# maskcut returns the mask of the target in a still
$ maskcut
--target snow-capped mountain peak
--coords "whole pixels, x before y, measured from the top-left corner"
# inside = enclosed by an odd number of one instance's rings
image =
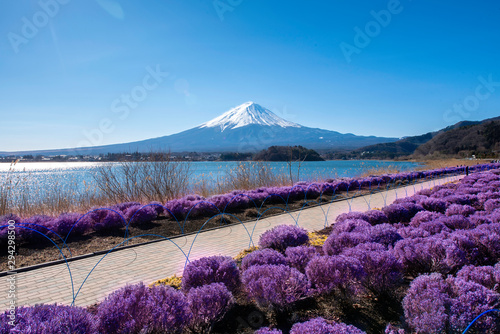
[[[219,127],[223,131],[227,129],[233,129],[249,125],[279,126],[283,128],[291,127],[300,128],[301,126],[295,123],[287,121],[265,108],[251,101],[236,107],[213,119],[199,126],[199,128],[206,128]]]

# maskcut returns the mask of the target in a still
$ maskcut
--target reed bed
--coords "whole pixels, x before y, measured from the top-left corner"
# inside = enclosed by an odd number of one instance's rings
[[[33,173],[29,172],[22,172],[15,169],[16,162],[11,164],[7,173],[0,177],[0,215],[11,213],[24,217],[40,214],[47,215],[55,215],[65,212],[75,212],[84,211],[96,206],[110,205],[109,199],[97,190],[95,184],[83,181],[83,185],[76,177],[66,176],[64,182],[59,178],[53,177],[44,178],[43,182],[34,177]]]
[[[169,160],[162,161],[132,162],[124,162],[117,164],[105,164],[95,167],[92,171],[92,175],[96,185],[100,191],[106,198],[115,203],[136,201],[139,202],[150,202],[154,201],[161,202],[184,195],[188,191],[190,182],[191,172],[189,164],[183,164]]]
[[[391,174],[395,174],[399,173],[403,171],[403,169],[397,166],[393,165],[388,165],[390,166],[377,166],[364,169],[360,174],[356,175],[356,177],[365,177],[378,175]]]
[[[276,169],[263,162],[241,162],[235,167],[217,175],[204,175],[198,180],[192,179],[192,170],[190,164],[176,162],[169,160],[160,161],[107,163],[99,165],[91,169],[92,181],[80,181],[76,177],[72,179],[71,174],[64,177],[64,181],[55,177],[47,178],[38,183],[33,173],[28,173],[15,170],[16,162],[12,163],[7,173],[0,177],[0,215],[11,213],[24,217],[42,214],[52,216],[65,212],[84,212],[96,207],[103,207],[124,202],[135,202],[144,203],[156,201],[164,204],[166,201],[194,193],[207,197],[217,194],[226,193],[236,189],[245,190],[262,187],[279,186],[292,184],[285,169]]]
[[[234,190],[248,190],[262,187],[283,186],[290,185],[293,183],[287,174],[287,171],[283,168],[274,168],[269,163],[263,162],[241,162],[233,168],[227,169],[224,173],[215,175],[209,174],[206,178],[202,176],[201,180],[194,182],[192,186],[192,193],[196,193],[206,197],[213,195],[227,193]]]

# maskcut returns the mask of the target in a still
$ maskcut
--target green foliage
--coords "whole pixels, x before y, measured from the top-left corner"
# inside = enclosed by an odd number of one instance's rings
[[[273,146],[261,151],[255,155],[254,160],[259,161],[323,161],[325,160],[319,155],[319,153],[311,149],[308,149],[302,146]]]
[[[500,122],[492,122],[485,125],[484,135],[486,140],[490,145],[494,145],[496,143],[500,142]]]
[[[242,161],[251,160],[254,154],[250,153],[228,152],[226,153],[222,153],[220,156],[220,160],[225,161]]]
[[[418,157],[436,155],[468,157],[472,155],[476,155],[476,157],[494,157],[495,146],[499,145],[500,139],[500,120],[495,119],[493,120],[487,120],[480,123],[464,126],[440,133],[428,142],[418,147],[414,155]]]

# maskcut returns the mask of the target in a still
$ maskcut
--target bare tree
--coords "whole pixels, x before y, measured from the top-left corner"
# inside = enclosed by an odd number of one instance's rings
[[[191,173],[190,163],[173,161],[171,157],[170,153],[155,153],[151,152],[148,161],[109,163],[95,167],[93,176],[98,188],[110,199],[115,202],[132,201],[156,201],[163,202],[184,195],[188,190]]]
[[[293,152],[294,147],[290,146],[289,147],[289,153],[290,153],[288,161],[287,159],[287,164],[289,173],[290,181],[293,185],[294,181],[293,174],[293,167],[296,162],[298,164],[297,169],[297,183],[300,179],[300,172],[302,163],[306,160],[306,159],[308,155],[306,152],[303,158],[301,158],[301,152],[300,147],[301,146],[297,147],[298,155],[297,159],[294,159]]]

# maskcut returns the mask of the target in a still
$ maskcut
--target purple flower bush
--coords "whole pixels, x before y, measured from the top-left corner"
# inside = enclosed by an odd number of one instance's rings
[[[461,189],[457,188],[457,192],[453,195],[442,198],[447,202],[453,204],[465,206],[467,205],[472,207],[475,208],[481,208],[481,204],[479,200],[478,195],[464,193]]]
[[[241,269],[245,270],[252,266],[257,265],[263,265],[268,264],[277,265],[282,264],[287,265],[287,260],[283,254],[273,249],[269,248],[266,248],[261,250],[257,250],[245,256],[242,261],[241,265]]]
[[[384,332],[386,334],[405,334],[405,333],[404,329],[400,328],[397,327],[391,324],[388,324]]]
[[[147,331],[152,332],[181,333],[187,325],[191,322],[192,316],[186,297],[180,292],[171,287],[159,286],[149,288],[142,284],[130,285],[118,290],[107,296],[105,300],[98,305],[97,315],[98,321],[98,333],[143,333]]]
[[[453,229],[449,228],[445,223],[447,223],[441,219],[437,219],[437,220],[426,222],[421,223],[418,229],[428,232],[428,236],[433,235],[439,234],[443,235],[446,233],[451,233]]]
[[[461,332],[475,317],[483,312],[500,306],[500,295],[479,284],[459,278],[450,277],[445,280],[438,274],[418,276],[411,284],[406,296],[403,300],[403,307],[407,323],[411,328],[419,333]],[[475,329],[485,333],[497,333],[500,328],[495,316],[488,314],[478,320],[475,324]]]
[[[442,278],[440,274],[435,273],[433,274],[420,276],[413,280],[407,293],[402,303],[406,321],[412,329],[419,333],[443,333],[447,329],[449,316],[447,313],[451,305],[450,295],[451,293],[451,288],[447,282]]]
[[[169,201],[165,204],[165,208],[178,219],[183,219],[188,216],[194,218],[202,216],[211,216],[218,213],[218,208],[216,204],[222,205],[220,198],[217,204],[214,203],[209,201],[203,197],[198,195],[189,195],[183,197],[179,199]]]
[[[188,304],[193,316],[191,324],[191,328],[197,333],[209,333],[214,324],[218,321],[222,319],[225,314],[230,310],[234,303],[234,297],[224,284],[220,283],[213,283],[192,289],[188,292],[187,297]]]
[[[191,262],[184,269],[182,281],[182,289],[186,292],[193,288],[213,283],[223,283],[231,292],[235,292],[239,289],[240,281],[240,272],[235,262],[231,257],[219,256],[213,256],[209,257],[205,257]]]
[[[10,319],[7,311],[0,315],[0,334],[17,333],[27,333],[62,334],[97,334],[96,321],[93,315],[84,308],[58,305],[38,305],[29,307],[20,307],[16,308],[14,326],[9,325]]]
[[[150,205],[144,206],[140,205],[129,206],[124,212],[124,217],[129,224],[133,226],[137,226],[146,223],[148,223],[156,219],[157,219],[158,215],[157,208]]]
[[[393,224],[401,222],[409,222],[412,217],[410,212],[404,205],[400,204],[391,204],[391,205],[384,207],[382,210],[388,218],[389,222]]]
[[[424,209],[421,205],[414,203],[410,200],[411,201],[406,201],[401,203],[402,206],[407,209],[409,213],[410,219],[415,216],[418,212],[424,211]]]
[[[495,210],[500,208],[500,199],[488,199],[484,204],[484,210],[490,213],[494,211]]]
[[[337,216],[336,221],[337,224],[336,225],[347,220],[362,220],[366,222],[370,222],[369,219],[369,217],[367,213],[359,212],[350,212],[346,213],[343,213]]]
[[[422,211],[420,212],[419,212],[411,219],[410,224],[413,227],[419,227],[422,223],[435,221],[436,220],[444,216],[443,214],[434,212],[426,211]]]
[[[293,247],[303,245],[310,241],[306,230],[297,226],[291,225],[279,225],[270,230],[267,231],[262,234],[259,240],[259,248],[271,248],[283,252],[285,251],[287,247]]]
[[[243,273],[242,278],[243,284],[250,299],[256,302],[259,307],[266,309],[281,311],[290,307],[292,303],[309,296],[310,292],[310,283],[304,274],[300,273],[297,269],[284,265],[257,265],[249,268]]]
[[[82,219],[84,224],[91,226],[91,228],[97,232],[104,232],[112,230],[123,227],[127,224],[126,223],[122,215],[114,211],[109,210],[105,209],[96,209],[85,215]]]
[[[485,202],[491,199],[499,199],[500,197],[500,193],[499,193],[496,191],[491,191],[487,192],[481,192],[476,195],[477,201],[476,206],[480,206],[481,209],[484,209],[484,206]],[[460,190],[463,191],[463,190],[464,189]]]
[[[371,292],[377,295],[384,295],[388,296],[392,294],[397,287],[402,283],[404,271],[402,263],[390,252],[385,249],[385,247],[377,243],[365,243],[350,249],[345,250],[342,254],[348,257],[357,259],[361,265],[365,274],[360,281],[362,285]]]
[[[493,230],[486,228],[494,224],[483,224],[474,229],[470,230],[465,233],[470,239],[473,242],[474,248],[472,251],[478,251],[477,260],[477,264],[491,265],[497,262],[500,256],[500,235]]]
[[[348,294],[355,294],[357,290],[357,286],[364,278],[366,274],[359,260],[352,257],[342,255],[328,256],[326,255],[313,258],[306,267],[306,274],[315,292],[321,294],[325,293],[338,292],[342,295]]]
[[[476,209],[470,205],[452,204],[447,209],[445,213],[448,216],[459,215],[467,217],[475,213]]]
[[[127,211],[130,207],[136,206],[138,206],[142,205],[138,202],[122,202],[124,203],[119,203],[115,205],[111,206],[111,210],[112,209],[118,212],[123,212]]]
[[[0,226],[6,226],[2,228],[0,228],[0,245],[3,249],[7,249],[6,244],[7,246],[8,240],[8,229],[9,221],[13,221],[15,222],[14,227],[15,225],[16,234],[19,233],[22,228],[19,228],[19,227],[18,223],[21,222],[21,218],[13,214],[9,214],[1,216],[0,217]]]
[[[348,232],[342,232],[338,234],[334,233],[329,235],[327,239],[323,245],[323,252],[327,255],[337,255],[341,253],[345,249],[354,247],[360,244],[372,241],[370,235],[366,233]]]
[[[452,329],[458,331],[466,326],[478,315],[485,311],[497,308],[500,304],[500,295],[497,293],[488,289],[481,285],[470,281],[464,281],[458,278],[448,278],[452,287],[453,297],[450,312],[450,322]],[[480,318],[474,326],[475,329],[488,333],[496,333],[500,330],[498,318],[491,314],[484,317]]]
[[[419,203],[422,205],[425,210],[434,212],[445,213],[448,205],[446,201],[436,198],[428,198]]]
[[[433,192],[430,197],[435,198],[441,199],[450,196],[454,195],[455,191],[452,189],[446,187],[446,188],[442,186],[438,186],[436,187],[435,187]],[[455,188],[455,186],[451,184],[447,185]]]
[[[476,211],[476,212],[468,217],[468,218],[475,227],[485,224],[489,224],[493,222],[492,219],[492,214],[490,214],[484,211]]]
[[[474,226],[468,218],[463,216],[464,215],[453,215],[441,218],[442,223],[445,225],[449,228],[453,230],[464,229],[470,229],[474,227]]]
[[[332,233],[351,232],[366,232],[371,228],[371,224],[365,220],[361,219],[346,219],[340,221],[333,225],[333,228]]]
[[[372,227],[368,232],[371,241],[381,244],[387,247],[392,247],[397,242],[403,238],[397,231],[395,227],[389,224],[381,224]]]
[[[452,295],[449,319],[451,329],[458,332],[464,329],[475,317],[484,312],[500,306],[500,295],[497,293],[477,283],[463,280],[450,278],[452,289]],[[488,314],[478,320],[474,325],[474,329],[488,333],[498,333],[500,329],[498,318],[492,314]]]
[[[22,226],[26,228],[19,228],[17,233],[20,239],[27,241],[36,241],[45,239],[44,235],[51,236],[51,234],[48,229],[53,229],[53,220],[51,217],[43,215],[36,215],[29,218],[21,220],[19,226]]]
[[[491,290],[495,291],[500,292],[500,268],[498,265],[494,267],[492,266],[479,266],[469,265],[464,267],[456,273],[456,277],[466,281],[474,282],[479,284]]]
[[[368,221],[371,225],[377,225],[382,224],[389,223],[389,220],[387,216],[383,211],[377,210],[371,210],[366,212],[367,217]]]
[[[313,257],[319,256],[319,254],[315,247],[311,246],[298,246],[296,247],[291,247],[287,248],[285,252],[286,256],[286,261],[291,267],[295,268],[301,272],[304,273],[307,265]]]
[[[80,220],[82,217],[82,215],[77,213],[64,213],[54,220],[52,224],[56,233],[60,235],[63,238],[67,237],[69,233],[72,235],[81,235],[85,233],[90,230],[90,226],[86,222],[85,220]]]
[[[466,263],[466,257],[464,252],[452,241],[448,239],[444,239],[436,235],[430,237],[424,238],[404,239],[397,242],[394,247],[393,253],[398,260],[402,263],[406,273],[414,277],[420,274],[425,273],[440,272],[438,273],[446,274],[460,267]]]
[[[290,331],[290,334],[302,334],[306,333],[311,334],[337,334],[335,333],[344,334],[361,334],[366,333],[353,326],[342,323],[333,322],[329,323],[325,319],[321,318],[314,318],[314,319],[301,323],[297,323],[293,325]]]

